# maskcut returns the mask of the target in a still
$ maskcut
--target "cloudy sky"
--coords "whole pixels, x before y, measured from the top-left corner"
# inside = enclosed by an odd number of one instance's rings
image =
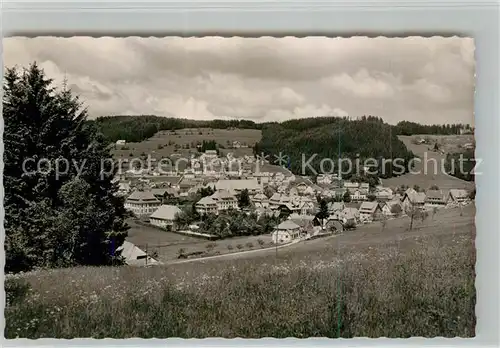
[[[198,119],[227,118],[241,118],[262,121],[330,115],[356,117],[369,114],[379,116],[389,123],[408,120],[424,123],[473,123],[474,75],[474,39],[456,38],[329,38],[321,37],[299,38],[220,38],[216,37],[198,38],[94,38],[86,37],[64,38],[43,37],[37,38],[16,38],[4,39],[4,63],[7,67],[26,66],[35,60],[57,84],[66,77],[73,91],[79,94],[88,107],[90,116],[134,114],[151,114]]]

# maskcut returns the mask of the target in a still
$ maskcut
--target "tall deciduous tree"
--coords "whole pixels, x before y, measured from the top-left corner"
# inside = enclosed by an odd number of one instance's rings
[[[123,243],[128,227],[124,221],[126,215],[122,199],[114,195],[119,187],[111,181],[116,171],[108,148],[93,124],[86,122],[87,113],[80,102],[64,84],[61,91],[53,87],[53,81],[47,78],[42,70],[35,63],[21,72],[16,69],[7,69],[5,74],[3,103],[4,133],[5,242],[6,258],[6,273],[28,270],[34,267],[52,267],[78,265],[104,265],[116,262],[120,255],[115,250]]]

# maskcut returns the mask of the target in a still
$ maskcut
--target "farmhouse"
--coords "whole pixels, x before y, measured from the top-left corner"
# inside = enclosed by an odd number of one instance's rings
[[[342,213],[348,220],[352,218],[355,222],[356,224],[360,222],[360,216],[359,209],[354,207],[347,207],[342,210]]]
[[[124,241],[122,245],[115,250],[117,251],[121,251],[121,255],[125,260],[126,265],[140,266],[153,265],[160,263],[158,261],[149,256],[142,250],[132,243],[128,242],[129,241]]]
[[[469,195],[467,191],[463,189],[450,189],[449,194],[449,201],[452,203],[464,203],[468,201],[469,199]]]
[[[144,216],[152,214],[162,203],[155,197],[151,191],[142,191],[136,190],[129,196],[125,202],[124,207],[129,210],[133,212],[136,216]]]
[[[446,194],[441,190],[428,190],[426,194],[425,205],[427,207],[432,208],[436,207],[437,208],[445,207],[447,205],[449,196]]]
[[[345,206],[346,205],[342,202],[329,202],[327,205],[329,213],[332,214],[337,211],[340,211],[344,210]]]
[[[124,146],[126,145],[126,141],[124,140],[117,140],[116,143],[117,146]]]
[[[308,233],[312,233],[314,229],[314,227],[319,226],[320,226],[320,223],[317,218],[313,215],[301,215],[294,213],[295,214],[291,214],[288,218],[290,220],[301,227],[302,231],[303,232]]]
[[[396,199],[397,200],[392,200],[381,203],[381,206],[382,212],[385,216],[389,217],[393,217],[402,213],[403,209],[400,201]]]
[[[381,218],[382,212],[380,205],[376,202],[363,202],[360,207],[359,211],[360,215],[360,220],[362,221],[369,222],[378,220]]]
[[[176,215],[181,213],[181,210],[177,206],[169,205],[161,205],[150,217],[149,221],[153,225],[171,230],[175,230],[176,228],[174,222]]]
[[[426,198],[426,194],[422,192],[416,192],[416,191],[412,189],[414,191],[410,191],[410,193],[405,193],[405,194],[402,201],[402,207],[404,211],[408,210],[410,207],[414,207],[422,209],[424,208],[424,206]]]
[[[342,214],[338,214],[338,216],[333,216],[328,219],[325,224],[325,229],[330,232],[336,232],[341,233],[344,229],[342,224],[347,222],[347,220]]]
[[[277,226],[276,226],[274,230],[271,235],[272,240],[275,244],[291,242],[291,241],[300,237],[301,229],[299,225],[290,220],[286,220]]]

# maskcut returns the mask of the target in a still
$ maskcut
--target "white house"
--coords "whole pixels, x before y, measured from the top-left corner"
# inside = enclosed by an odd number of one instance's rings
[[[354,191],[350,196],[352,201],[364,201],[368,198],[367,197],[365,192],[359,189],[355,190]]]
[[[274,230],[271,235],[272,241],[276,244],[286,243],[290,242],[295,239],[299,238],[301,233],[301,229],[299,225],[290,220],[286,220],[277,226],[276,226]]]
[[[156,211],[161,204],[161,202],[155,197],[151,191],[141,191],[137,190],[132,193],[127,199],[124,204],[125,208],[131,211],[138,216],[146,216],[151,214]]]
[[[181,213],[181,210],[177,206],[169,205],[161,205],[150,217],[149,221],[153,225],[171,230],[175,230],[176,228],[174,222],[176,215]]]
[[[137,266],[141,266],[154,265],[159,264],[159,262],[146,254],[145,252],[132,243],[128,242],[129,241],[124,241],[122,245],[115,250],[121,252],[121,256],[125,258],[125,263],[128,265]]]
[[[117,140],[116,143],[117,146],[124,146],[126,145],[126,141],[124,140]]]
[[[357,182],[344,181],[343,186],[348,190],[352,192],[353,191],[359,188],[360,184]]]

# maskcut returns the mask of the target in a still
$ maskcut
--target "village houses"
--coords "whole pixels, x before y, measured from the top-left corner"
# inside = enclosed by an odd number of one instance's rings
[[[149,220],[152,225],[167,229],[167,230],[174,231],[176,230],[175,221],[176,216],[182,212],[177,206],[171,205],[162,205],[150,216]]]

